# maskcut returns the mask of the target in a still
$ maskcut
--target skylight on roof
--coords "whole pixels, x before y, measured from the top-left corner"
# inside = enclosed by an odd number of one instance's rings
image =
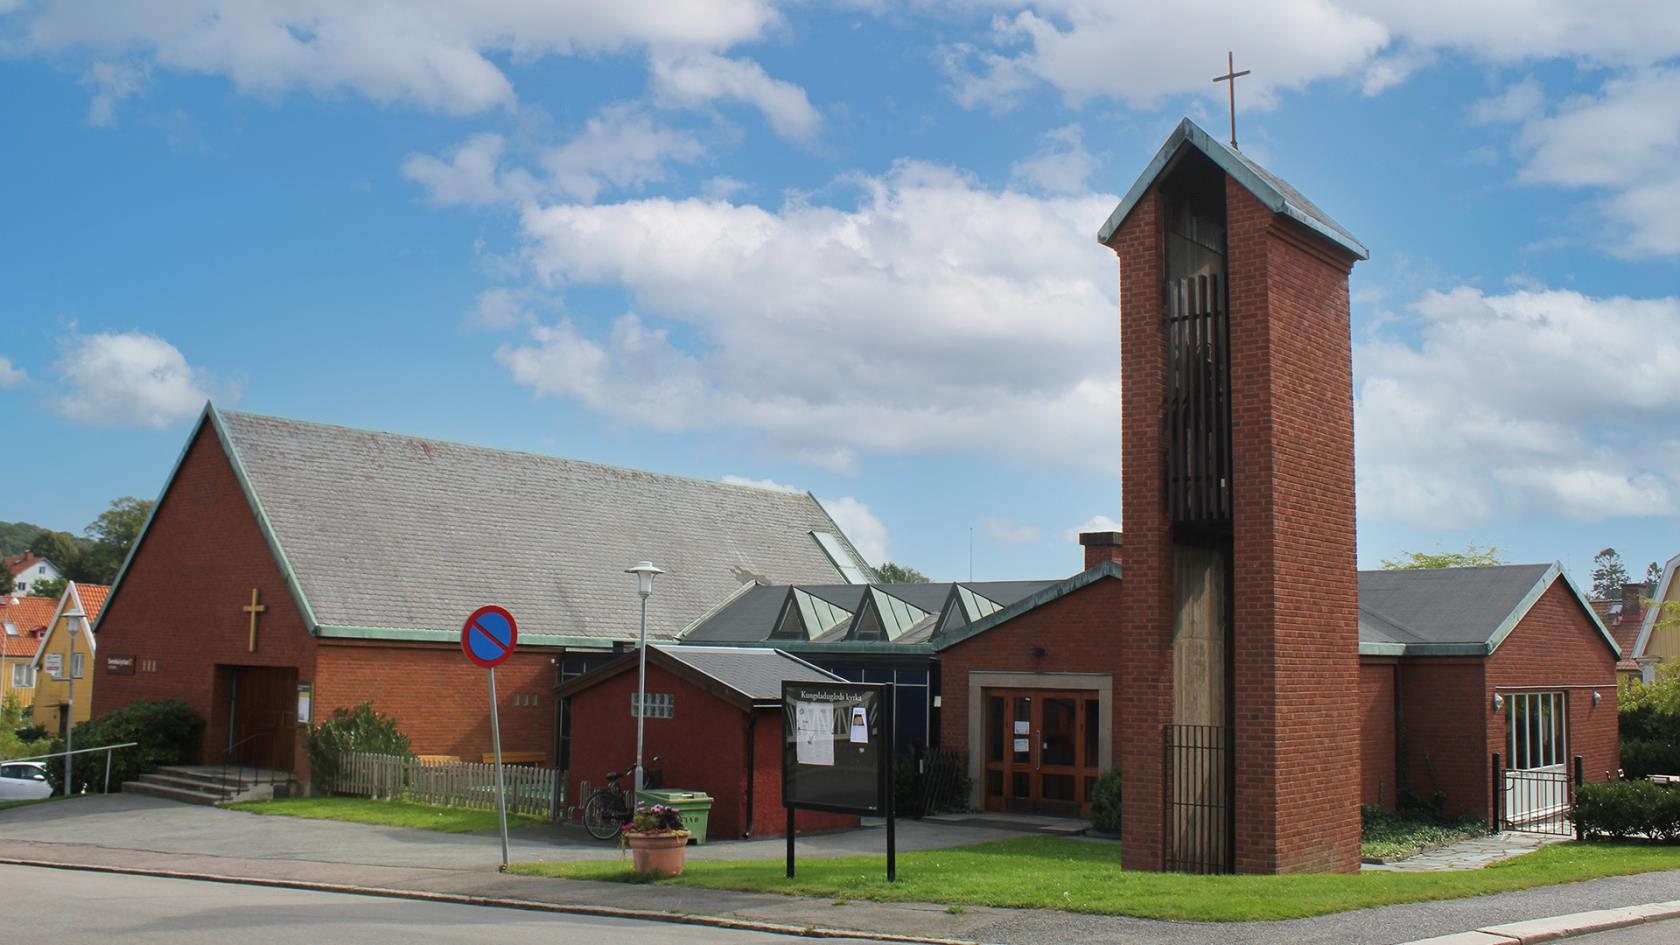
[[[812,531],[811,534],[823,551],[849,584],[869,584],[869,578],[860,564],[846,549],[836,536],[828,532]]]

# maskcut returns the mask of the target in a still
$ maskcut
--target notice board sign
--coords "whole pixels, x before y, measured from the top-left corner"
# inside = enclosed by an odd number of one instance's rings
[[[783,803],[785,807],[879,816],[886,814],[885,792],[892,758],[891,733],[891,693],[886,685],[840,682],[783,682]]]

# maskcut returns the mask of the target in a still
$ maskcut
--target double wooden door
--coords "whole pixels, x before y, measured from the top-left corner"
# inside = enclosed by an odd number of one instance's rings
[[[229,727],[228,761],[283,771],[293,771],[296,736],[297,670],[289,667],[233,667]]]
[[[984,693],[986,718],[984,803],[987,810],[1084,817],[1088,812],[1088,800],[1099,770],[1099,750],[1102,720],[1096,691],[986,689]]]

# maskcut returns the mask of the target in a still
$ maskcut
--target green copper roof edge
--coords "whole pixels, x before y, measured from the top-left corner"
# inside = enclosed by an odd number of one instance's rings
[[[320,624],[302,588],[299,579],[275,532],[258,495],[251,482],[239,452],[219,413],[212,404],[207,404],[206,412],[221,443],[273,556],[310,632],[318,635]]]
[[[182,465],[211,411],[211,405],[207,402],[175,461],[167,478],[120,568],[114,580],[104,608],[92,624],[91,631],[96,634],[123,584],[127,571],[135,558]]]
[[[932,642],[935,651],[941,651],[988,630],[1013,618],[1089,585],[1104,577],[1122,578],[1122,566],[1112,561],[1103,561],[1097,565],[1052,586],[1045,588],[963,628]]]
[[[1408,644],[1389,642],[1360,642],[1358,646],[1359,656],[1406,657],[1486,657],[1489,652],[1487,645],[1479,643],[1418,643]]]
[[[321,625],[316,629],[321,638],[385,640],[415,642],[435,642],[459,644],[460,631],[448,629],[418,628],[388,628]],[[615,641],[610,639],[560,634],[521,632],[518,643],[545,646],[589,647],[610,650]]]
[[[1554,562],[1501,624],[1489,640],[1487,651],[1490,656],[1520,622],[1557,579],[1562,578],[1566,585],[1618,660],[1622,657],[1620,647],[1598,617],[1581,589],[1562,567],[1561,562]]]
[[[1274,212],[1288,216],[1361,259],[1369,259],[1369,250],[1360,242],[1333,230],[1289,202],[1283,194],[1257,174],[1222,143],[1215,140],[1188,118],[1184,118],[1109,216],[1098,233],[1098,241],[1106,245],[1184,144],[1194,146]]]

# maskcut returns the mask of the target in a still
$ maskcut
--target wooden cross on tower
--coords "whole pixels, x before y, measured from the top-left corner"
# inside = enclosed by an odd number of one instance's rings
[[[1235,107],[1234,96],[1235,78],[1250,75],[1252,70],[1244,70],[1239,72],[1234,70],[1234,54],[1228,50],[1228,74],[1213,78],[1213,83],[1224,82],[1229,82],[1231,145],[1234,151],[1238,148],[1237,144],[1235,126]]]
[[[257,625],[258,616],[268,610],[267,606],[258,603],[258,589],[253,587],[251,593],[251,603],[243,607],[243,611],[250,615],[249,634],[249,642],[248,647],[250,653],[255,651]]]

